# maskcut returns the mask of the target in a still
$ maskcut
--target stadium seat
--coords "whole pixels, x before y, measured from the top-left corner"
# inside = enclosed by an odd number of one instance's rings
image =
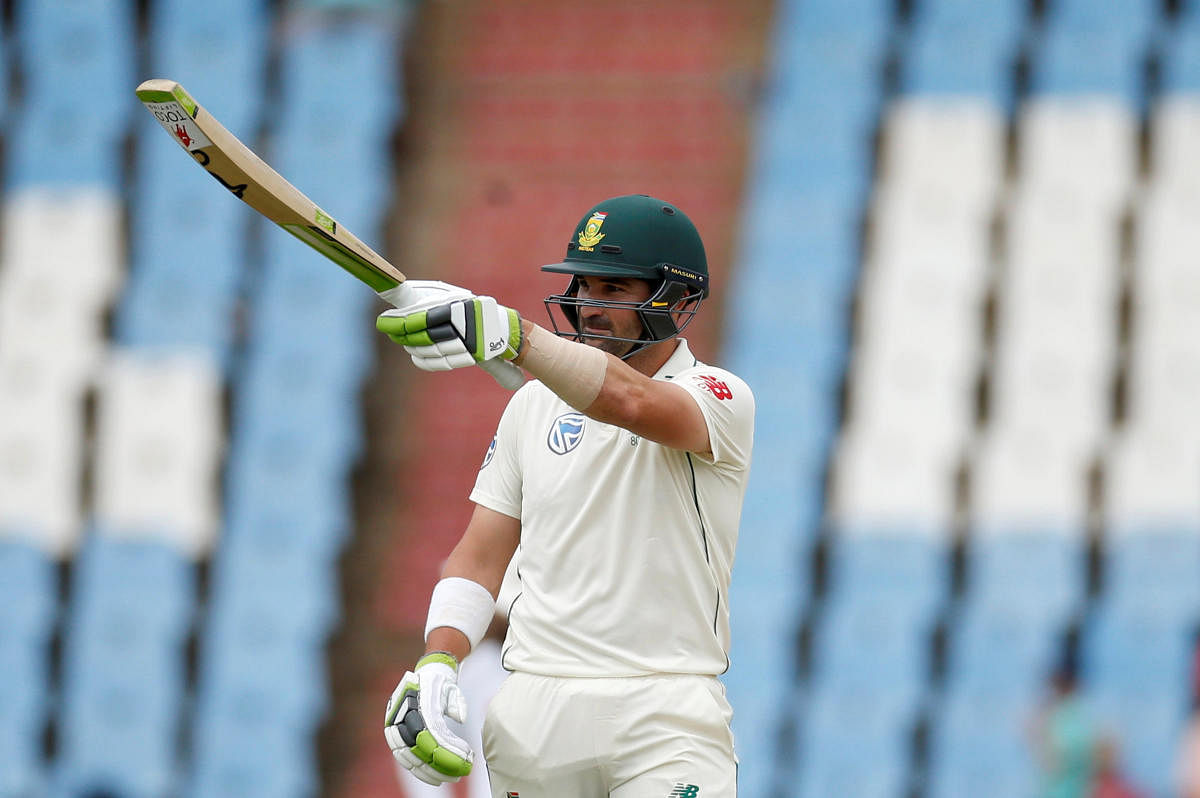
[[[45,763],[40,743],[50,711],[49,646],[58,612],[56,564],[45,552],[21,539],[33,536],[6,528],[0,541],[0,585],[4,585],[5,599],[0,605],[0,672],[5,676],[0,682],[0,795],[11,796],[37,795],[44,791]]]
[[[826,594],[835,601],[882,600],[920,612],[930,612],[949,594],[949,540],[919,529],[915,532],[892,529],[850,529],[836,525],[832,531],[827,556]]]
[[[119,194],[104,187],[81,185],[41,185],[8,193],[3,212],[4,239],[0,242],[0,274],[5,282],[17,277],[47,272],[54,274],[69,271],[71,280],[57,280],[57,291],[72,301],[77,314],[100,313],[119,291],[125,268],[122,225],[123,205]]]
[[[1104,209],[1118,208],[1128,199],[1137,170],[1137,136],[1138,120],[1135,110],[1117,96],[1040,97],[1027,100],[1018,112],[1018,180],[1024,190],[1039,189],[1075,198],[1076,202]]]
[[[895,691],[902,696],[915,697],[920,695],[930,674],[931,665],[929,643],[934,621],[934,608],[916,601],[904,601],[900,595],[845,591],[826,604],[819,618],[813,641],[812,680],[825,689]]]
[[[1013,106],[1015,93],[1015,70],[1020,44],[1016,31],[984,26],[963,27],[946,25],[924,25],[917,22],[903,50],[900,65],[899,86],[904,95],[925,99],[946,97],[957,98],[969,97],[1007,111]],[[1012,3],[997,4],[1001,5],[1016,6]]]
[[[1187,254],[1200,244],[1200,235],[1192,222],[1200,204],[1186,193],[1173,188],[1166,174],[1155,178],[1139,202],[1134,233],[1134,323],[1140,328],[1159,325],[1161,316],[1166,316],[1166,323],[1177,327],[1181,321],[1188,322],[1192,315],[1188,310],[1200,292],[1200,266]],[[1200,147],[1196,147],[1195,165],[1200,168]],[[1177,167],[1186,174],[1188,166],[1176,159]],[[1169,157],[1163,168],[1171,169]]]
[[[940,448],[925,447],[917,432],[901,426],[907,420],[898,420],[890,427],[859,428],[854,426],[844,429],[832,466],[829,517],[834,524],[863,529],[885,529],[916,530],[936,536],[948,533],[954,509],[955,495],[954,479],[957,462]]]
[[[916,704],[914,694],[893,683],[868,689],[849,689],[817,685],[807,699],[798,737],[795,758],[800,763],[799,784],[793,793],[808,798],[836,795],[877,796],[902,795],[907,781],[910,741],[916,718]]]
[[[67,0],[56,4],[32,2],[18,4],[14,16],[14,39],[22,64],[38,67],[23,70],[22,106],[42,112],[59,109],[63,99],[77,105],[77,98],[82,96],[90,98],[83,115],[74,119],[58,118],[59,125],[73,121],[87,121],[77,135],[110,141],[122,131],[136,105],[128,101],[135,81],[136,53],[136,9],[133,0]],[[64,128],[58,127],[59,135],[46,142],[56,146],[62,143]]]
[[[310,109],[321,109],[334,116],[354,114],[357,128],[382,132],[390,129],[403,112],[401,103],[403,92],[397,83],[398,27],[401,20],[391,14],[372,14],[359,17],[308,17],[299,14],[291,17],[283,32],[280,69],[281,106],[287,119],[307,116]],[[361,102],[360,93],[354,89],[369,80],[372,89],[370,103]]]
[[[208,14],[196,15],[193,6],[180,0],[159,0],[150,7],[150,38],[152,71],[179,81],[197,100],[239,138],[251,136],[260,120],[266,88],[266,73],[271,23],[269,4],[260,0],[245,2],[223,0],[207,6]]]
[[[1048,623],[1065,624],[1073,614],[1082,609],[1086,588],[1086,551],[1084,541],[1074,530],[1056,529],[1043,530],[1017,529],[1000,534],[996,532],[978,534],[969,544],[967,567],[967,589],[976,601],[989,605],[1008,604],[1039,607]]]
[[[1040,98],[1098,95],[1122,99],[1130,108],[1142,108],[1145,102],[1144,62],[1148,52],[1147,41],[1123,28],[1080,31],[1059,25],[1045,29],[1037,40],[1030,78],[1032,96]]]
[[[1159,22],[1159,5],[1141,0],[1055,0],[1047,5],[1046,22],[1049,26],[1077,33],[1117,30],[1132,38],[1144,38]]]
[[[84,408],[82,390],[73,377],[65,381],[53,374],[55,365],[17,360],[9,356],[0,356],[0,449],[6,453],[0,472],[0,539],[14,539],[57,555],[65,555],[73,548],[81,533],[83,508],[80,481],[84,466],[83,457]]]
[[[991,693],[1018,701],[1027,701],[1041,691],[1056,653],[1056,644],[1063,629],[1059,619],[1047,614],[1035,598],[1030,600],[990,600],[970,588],[954,619],[947,645],[946,683],[948,692]]]
[[[981,215],[977,222],[986,224],[1004,178],[1006,154],[1006,113],[1003,105],[975,96],[930,97],[904,96],[890,105],[884,114],[883,145],[879,182],[885,186],[904,188],[960,200],[953,209],[965,208],[967,217],[977,208]]]
[[[120,536],[162,535],[182,551],[198,557],[210,548],[215,537],[217,516],[216,473],[222,438],[220,378],[212,360],[186,354],[148,355],[125,349],[114,356],[101,382],[97,423],[96,516],[109,533]]]
[[[1159,54],[1159,83],[1162,94],[1168,97],[1194,95],[1200,90],[1200,17],[1196,17],[1194,10],[1191,17],[1182,21],[1164,36]],[[1194,8],[1194,3],[1188,5]]]
[[[1173,696],[1188,682],[1191,648],[1200,611],[1192,604],[1180,605],[1161,595],[1143,594],[1105,597],[1092,611],[1083,640],[1083,666],[1090,685],[1097,689],[1138,694],[1171,691]]]
[[[63,794],[74,795],[105,789],[129,796],[159,797],[174,786],[176,778],[178,731],[182,715],[185,680],[184,640],[190,628],[195,599],[194,571],[186,557],[168,544],[152,541],[134,542],[113,540],[104,530],[96,529],[77,558],[72,578],[72,603],[65,634],[63,661],[63,703],[72,708],[59,723],[60,755],[56,762],[55,781]]]
[[[934,712],[929,744],[928,794],[937,798],[952,798],[965,795],[999,798],[1035,794],[1039,776],[1027,735],[1038,698],[1036,693],[1016,697],[989,689],[952,689],[945,694]]]
[[[1133,424],[1139,426],[1168,426],[1177,434],[1190,434],[1200,429],[1200,424],[1191,411],[1200,385],[1200,342],[1190,328],[1192,321],[1175,329],[1154,327],[1156,318],[1142,313],[1135,323],[1137,328],[1133,337],[1128,373],[1127,415]]]

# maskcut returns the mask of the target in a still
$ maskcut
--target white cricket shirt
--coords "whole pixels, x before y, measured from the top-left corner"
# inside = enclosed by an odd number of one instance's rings
[[[754,399],[747,385],[733,373],[697,362],[683,339],[655,378],[673,380],[694,398],[706,419],[713,453],[711,458],[649,442],[622,428],[588,419],[535,380],[526,384],[510,399],[470,497],[474,502],[522,521],[518,555],[520,592],[509,610],[509,628],[501,659],[506,669],[545,675],[610,677],[665,673],[720,674],[728,668],[729,633],[727,596],[753,440]]]

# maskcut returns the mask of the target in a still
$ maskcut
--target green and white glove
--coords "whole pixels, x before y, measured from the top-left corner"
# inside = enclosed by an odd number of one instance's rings
[[[476,365],[495,358],[511,360],[519,353],[522,337],[519,313],[498,303],[490,296],[471,296],[426,309],[412,311],[405,308],[386,311],[376,319],[377,329],[386,334],[395,342],[403,345],[417,367],[427,371],[442,371]]]
[[[457,660],[446,652],[432,652],[421,658],[413,670],[405,674],[388,701],[385,717],[385,737],[396,760],[419,779],[434,786],[457,781],[471,772],[474,755],[469,745],[449,727],[448,719],[462,724],[466,719],[466,702],[457,684]]]

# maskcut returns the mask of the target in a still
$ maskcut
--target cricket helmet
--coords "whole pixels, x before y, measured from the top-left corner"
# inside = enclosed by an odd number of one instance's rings
[[[626,356],[648,344],[676,337],[691,321],[708,292],[708,267],[703,243],[692,221],[673,204],[645,195],[624,195],[600,202],[583,215],[569,243],[563,261],[543,266],[542,271],[572,275],[565,293],[552,295],[545,300],[556,334],[576,338],[608,338],[631,341],[637,344]],[[636,310],[643,325],[643,337],[636,339],[580,332],[579,308],[584,305]],[[651,283],[651,297],[639,303],[582,300],[578,298],[579,276],[637,278]],[[570,327],[561,330],[552,309],[558,306]]]

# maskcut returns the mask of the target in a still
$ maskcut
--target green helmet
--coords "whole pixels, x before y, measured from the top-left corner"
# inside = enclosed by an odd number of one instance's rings
[[[624,195],[600,202],[586,213],[577,225],[562,262],[543,266],[543,271],[573,275],[565,293],[546,298],[547,310],[559,306],[570,327],[562,331],[552,311],[551,319],[558,334],[573,337],[616,338],[580,332],[578,309],[581,305],[636,309],[645,329],[633,352],[647,344],[675,337],[690,323],[701,302],[708,294],[708,268],[703,243],[692,221],[673,204],[645,195]],[[652,286],[651,298],[637,304],[578,300],[578,279],[579,275],[588,276],[637,278],[648,281]]]

